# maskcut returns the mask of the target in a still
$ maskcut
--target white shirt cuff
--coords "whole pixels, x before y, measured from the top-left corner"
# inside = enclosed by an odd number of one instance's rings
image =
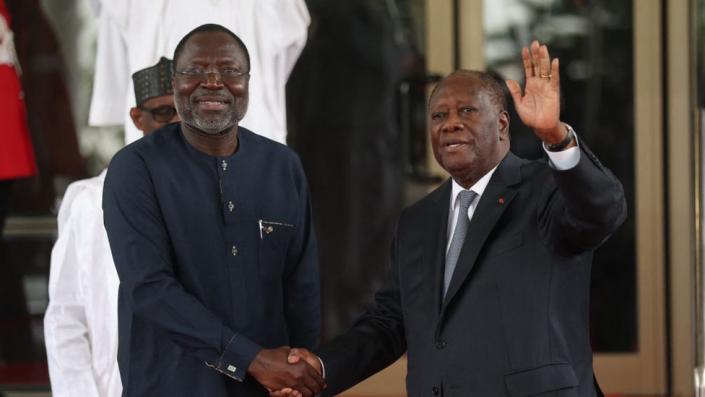
[[[325,370],[325,366],[321,358],[317,356],[318,359],[321,365],[322,373],[321,375],[324,380],[325,380],[326,374]]]
[[[576,146],[557,152],[548,151],[545,144],[541,143],[549,158],[549,163],[552,168],[561,171],[568,170],[574,167],[579,163],[580,159],[579,139],[575,133]]]

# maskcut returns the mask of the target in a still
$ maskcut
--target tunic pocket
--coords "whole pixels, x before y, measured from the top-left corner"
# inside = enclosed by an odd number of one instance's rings
[[[259,249],[259,253],[260,275],[264,278],[281,278],[283,273],[285,263],[288,249],[294,232],[294,225],[282,222],[259,220],[258,224],[260,240]]]

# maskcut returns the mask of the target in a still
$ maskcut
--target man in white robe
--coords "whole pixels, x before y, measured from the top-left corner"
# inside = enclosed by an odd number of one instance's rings
[[[102,204],[103,184],[106,173],[105,169],[99,176],[74,182],[67,188],[58,215],[58,238],[52,251],[50,268],[49,295],[50,301],[44,319],[44,329],[52,393],[53,397],[119,397],[123,391],[117,361],[118,330],[117,325],[117,298],[119,282],[103,223]],[[134,125],[146,135],[168,123],[179,121],[174,105],[172,86],[172,62],[163,57],[156,65],[136,72],[132,78],[136,89],[134,93],[137,105],[128,112]]]
[[[126,144],[137,139],[142,135],[126,120],[126,112],[133,104],[131,94],[131,83],[127,77],[131,73],[154,63],[162,56],[171,56],[179,40],[194,28],[205,23],[216,23],[224,26],[236,33],[245,43],[251,55],[249,108],[240,125],[281,143],[286,143],[286,122],[285,89],[286,82],[305,44],[310,18],[304,0],[213,0],[198,2],[186,0],[148,0],[101,1],[96,67],[89,121],[91,125],[100,126],[125,124]]]

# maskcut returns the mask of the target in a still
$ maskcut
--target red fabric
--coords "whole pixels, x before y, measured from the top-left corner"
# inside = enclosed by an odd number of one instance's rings
[[[28,177],[37,174],[33,149],[30,141],[25,106],[18,76],[14,67],[7,64],[0,64],[0,180]]]
[[[2,16],[5,20],[7,24],[7,26],[11,27],[11,21],[9,12],[7,8],[4,0],[0,0],[0,16]]]

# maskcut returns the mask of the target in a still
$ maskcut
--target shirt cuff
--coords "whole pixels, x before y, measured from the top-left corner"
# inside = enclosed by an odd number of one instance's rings
[[[579,147],[580,143],[576,133],[575,136],[576,146],[557,152],[553,152],[549,151],[544,143],[542,143],[542,147],[549,157],[549,163],[551,167],[559,171],[563,171],[571,169],[579,163],[581,155]]]
[[[325,382],[326,373],[325,368],[325,366],[322,360],[319,356],[316,355],[317,358],[321,366],[321,376]],[[320,397],[324,394],[322,392],[316,395],[314,396],[316,397]]]
[[[262,347],[239,334],[231,334],[231,336],[223,338],[224,347],[221,355],[215,364],[207,363],[205,364],[223,374],[240,382],[245,380],[249,366]]]

